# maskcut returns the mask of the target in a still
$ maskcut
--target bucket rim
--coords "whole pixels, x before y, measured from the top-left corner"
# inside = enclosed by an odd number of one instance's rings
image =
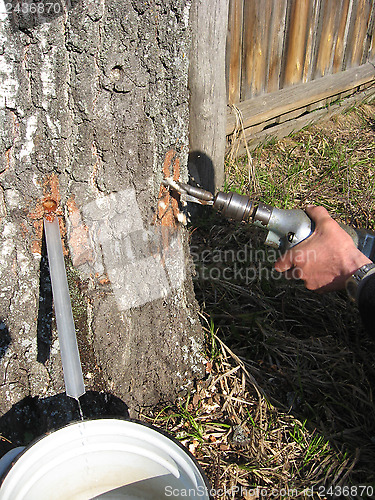
[[[96,416],[92,418],[84,419],[77,419],[59,427],[50,429],[43,434],[37,437],[27,444],[14,459],[10,462],[9,466],[5,469],[3,474],[0,478],[0,489],[8,474],[18,461],[29,449],[48,436],[65,428],[87,422],[94,421],[105,421],[114,420],[134,423],[150,429],[164,436],[175,444],[189,457],[200,474],[203,480],[209,499],[214,500],[212,495],[211,486],[205,473],[202,467],[192,453],[173,436],[165,430],[161,429],[150,423],[142,421],[138,419],[128,417],[116,416],[110,416],[106,415],[104,416]]]

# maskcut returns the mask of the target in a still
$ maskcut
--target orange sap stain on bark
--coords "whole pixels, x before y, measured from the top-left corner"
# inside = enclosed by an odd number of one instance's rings
[[[179,195],[176,193],[172,193],[168,188],[163,185],[161,185],[158,198],[157,217],[158,222],[163,226],[173,227],[177,227],[177,219],[179,212]],[[173,176],[173,180],[179,181],[180,173],[180,161],[175,150],[171,150],[166,153],[163,165],[163,173],[165,178]]]
[[[31,243],[31,252],[34,253],[41,254],[43,231],[43,219],[46,215],[46,219],[53,220],[54,216],[58,217],[60,232],[62,236],[62,245],[64,255],[68,255],[68,251],[66,248],[63,237],[65,236],[66,230],[63,218],[63,211],[60,205],[61,197],[59,190],[59,182],[57,174],[53,174],[46,177],[43,182],[43,197],[39,199],[33,209],[28,214],[29,219],[33,220],[34,233],[35,237]]]

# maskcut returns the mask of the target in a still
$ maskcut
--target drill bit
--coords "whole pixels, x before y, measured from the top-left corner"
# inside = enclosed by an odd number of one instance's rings
[[[173,180],[170,176],[162,181],[163,185],[179,193],[184,197],[184,201],[191,202],[203,205],[213,205],[214,201],[214,195],[210,192],[203,189]]]

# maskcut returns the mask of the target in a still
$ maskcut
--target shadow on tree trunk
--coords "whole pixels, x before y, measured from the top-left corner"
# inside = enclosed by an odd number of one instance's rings
[[[5,322],[0,317],[0,359],[3,357],[11,341],[11,338],[9,334],[8,328]]]
[[[50,356],[50,352],[52,339],[52,317],[53,313],[52,304],[52,292],[47,253],[45,236],[43,231],[41,254],[39,281],[39,304],[37,326],[37,361],[44,364]]]

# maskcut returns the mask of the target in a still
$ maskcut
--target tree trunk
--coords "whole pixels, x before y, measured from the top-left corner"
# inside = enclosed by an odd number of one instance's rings
[[[226,93],[225,66],[226,42],[228,23],[229,0],[192,0],[191,19],[192,39],[190,55],[189,80],[190,98],[190,170],[195,173],[196,179],[204,188],[212,191],[222,188],[224,181],[224,160],[226,141],[225,131],[227,98]]]
[[[119,398],[134,412],[138,407],[172,399],[202,373],[202,338],[188,265],[185,237],[177,202],[160,183],[165,174],[175,178],[187,181],[188,124],[188,96],[187,85],[189,34],[189,2],[182,0],[83,0],[66,9],[56,0],[54,15],[47,19],[14,12],[3,15],[0,28],[2,40],[0,99],[1,136],[0,213],[2,228],[0,262],[1,295],[0,352],[0,414],[4,414],[26,397],[48,398],[64,391],[57,336],[52,319],[52,302],[43,241],[43,199],[55,199],[66,250],[68,275],[85,382],[87,390],[104,391]]]

